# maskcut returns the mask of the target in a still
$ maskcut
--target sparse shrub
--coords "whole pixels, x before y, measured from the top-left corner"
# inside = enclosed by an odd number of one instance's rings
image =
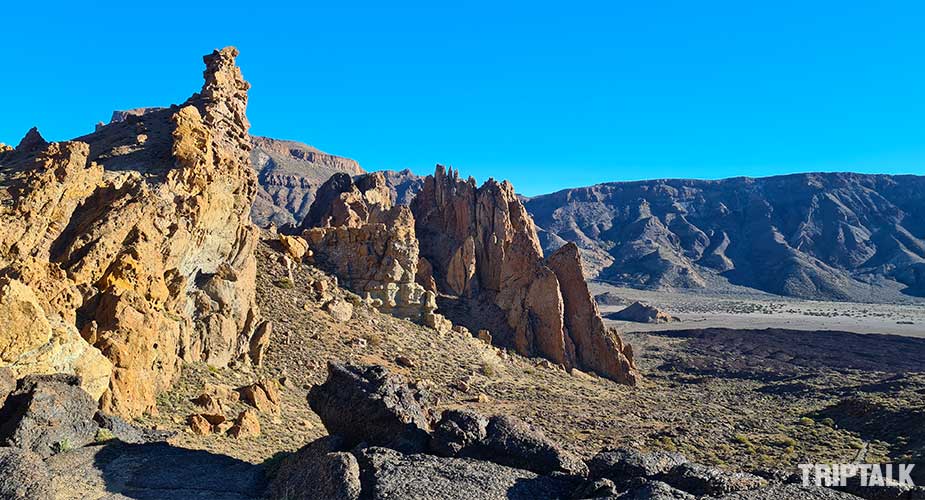
[[[820,424],[831,428],[835,428],[835,423],[833,419],[829,418],[825,418],[820,421]]]
[[[366,341],[368,346],[373,347],[378,347],[383,343],[384,339],[383,335],[373,332],[368,332],[361,335],[361,337]]]
[[[673,452],[677,451],[677,447],[671,438],[667,436],[659,438],[658,443],[660,447],[667,451]]]
[[[799,419],[799,424],[803,426],[810,427],[811,427],[815,425],[815,421],[811,418],[807,417],[803,417]]]
[[[73,449],[73,446],[69,439],[66,438],[58,442],[53,445],[53,451],[56,453],[61,453],[69,451]]]
[[[481,373],[487,377],[494,378],[498,376],[499,372],[497,367],[491,363],[487,361],[483,361],[480,368]]]
[[[288,278],[283,278],[278,280],[274,281],[274,285],[280,288],[285,289],[293,289],[295,286],[293,282]]]
[[[737,434],[733,437],[733,441],[740,444],[748,446],[752,446],[753,445],[749,438],[746,436],[741,434]]]
[[[100,443],[106,442],[115,439],[115,437],[110,429],[102,428],[97,430],[95,437],[95,442]]]

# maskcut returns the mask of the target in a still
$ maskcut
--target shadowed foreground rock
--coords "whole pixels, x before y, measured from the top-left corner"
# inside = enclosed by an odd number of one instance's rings
[[[486,417],[470,410],[446,410],[431,434],[425,426],[413,427],[415,438],[429,438],[429,447],[410,453],[373,443],[384,441],[385,429],[397,429],[397,434],[408,430],[398,422],[412,421],[431,411],[419,399],[408,396],[413,390],[402,380],[381,368],[330,364],[328,381],[310,391],[311,407],[321,415],[330,436],[315,441],[283,461],[268,491],[270,498],[287,499],[329,498],[349,500],[422,499],[505,499],[575,499],[592,498],[656,500],[775,498],[783,500],[828,500],[857,498],[834,490],[777,483],[746,473],[735,473],[691,463],[679,454],[660,452],[650,454],[624,449],[603,450],[587,464],[519,419],[503,416]],[[359,417],[368,411],[374,416],[368,422]],[[399,440],[398,446],[407,446],[407,440]]]
[[[349,448],[361,444],[389,447],[407,452],[420,452],[427,448],[431,421],[430,410],[426,405],[427,395],[405,384],[399,379],[389,375],[386,369],[380,366],[358,366],[329,363],[328,368],[329,375],[326,383],[312,387],[308,395],[309,405],[321,418],[329,433],[342,437]]]
[[[32,451],[43,457],[74,447],[83,446],[93,441],[98,427],[93,419],[96,412],[96,402],[79,385],[79,380],[76,376],[58,374],[54,375],[34,375],[25,377],[18,382],[17,389],[10,394],[0,412],[0,439],[5,445],[17,447]]]

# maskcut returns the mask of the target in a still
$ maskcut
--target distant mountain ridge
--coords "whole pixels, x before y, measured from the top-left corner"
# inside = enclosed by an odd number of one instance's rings
[[[721,180],[661,180],[607,183],[528,198],[525,205],[544,232],[542,239],[546,254],[570,240],[581,246],[589,273],[594,277],[635,287],[654,288],[672,287],[689,288],[713,287],[724,282],[788,296],[816,299],[859,300],[882,300],[902,294],[925,296],[925,177],[831,173],[810,173],[761,178],[733,178]]]

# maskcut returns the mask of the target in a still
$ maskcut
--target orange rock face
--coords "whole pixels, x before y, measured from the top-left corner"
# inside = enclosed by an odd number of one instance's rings
[[[0,221],[6,229],[0,235],[0,275],[10,277],[32,290],[50,324],[77,330],[75,352],[101,353],[111,370],[101,395],[101,408],[130,418],[155,409],[155,395],[169,387],[179,374],[181,361],[202,361],[218,367],[247,356],[250,337],[259,319],[254,289],[256,230],[247,217],[256,192],[256,177],[248,161],[250,146],[246,109],[248,85],[235,65],[236,49],[228,47],[205,57],[204,87],[182,105],[133,115],[71,142],[46,144],[36,132],[30,132],[17,150],[0,153],[0,165],[11,174],[0,182]],[[57,371],[75,372],[82,361],[75,360]]]
[[[511,345],[521,354],[541,356],[568,368],[575,367],[590,369],[621,383],[636,384],[638,373],[618,336],[606,329],[581,276],[580,263],[571,262],[571,255],[565,253],[548,263],[544,260],[534,223],[517,196],[511,183],[490,180],[477,189],[473,179],[460,180],[457,172],[438,166],[434,175],[425,179],[423,189],[411,203],[422,260],[426,260],[432,269],[432,278],[438,290],[448,298],[444,302],[452,320],[463,324],[473,331],[490,329],[494,340]]]

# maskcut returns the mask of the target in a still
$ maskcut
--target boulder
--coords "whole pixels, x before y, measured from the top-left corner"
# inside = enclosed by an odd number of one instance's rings
[[[648,453],[630,449],[610,449],[601,451],[588,462],[589,470],[591,477],[601,477],[611,479],[619,486],[625,486],[632,478],[652,478],[665,473],[678,466],[687,463],[687,459],[682,454],[660,451],[656,451]]]
[[[577,486],[574,481],[567,478],[540,476],[528,471],[479,460],[439,457],[423,454],[406,455],[391,449],[373,447],[361,450],[357,455],[364,482],[364,496],[377,499],[413,499],[456,500],[488,499],[531,500],[568,498],[572,490]]]
[[[430,443],[431,451],[441,456],[452,457],[458,456],[464,450],[471,449],[483,443],[487,436],[488,418],[470,410],[448,410],[443,412],[440,420],[434,428]]]
[[[329,434],[341,436],[348,448],[364,443],[373,446],[383,446],[410,453],[426,451],[429,438],[431,416],[428,406],[432,400],[427,394],[410,386],[398,377],[391,375],[382,366],[355,366],[330,362],[328,366],[328,378],[323,384],[312,387],[308,394],[308,402],[313,411],[318,414]]]
[[[684,463],[674,467],[667,472],[657,475],[658,479],[674,487],[698,496],[706,495],[719,496],[734,492],[753,490],[767,485],[767,481],[757,476],[750,474],[729,472],[713,467],[690,463]]]
[[[0,448],[0,498],[7,500],[31,500],[53,498],[53,491],[50,474],[41,456],[31,451],[18,448]]]
[[[94,420],[96,401],[80,387],[80,380],[74,375],[57,374],[53,375],[30,375],[18,381],[16,390],[9,395],[0,413],[0,439],[6,446],[14,446],[32,451],[43,457],[85,445],[94,441],[98,427]]]
[[[655,307],[645,303],[637,301],[622,310],[612,313],[607,317],[610,319],[633,322],[646,323],[665,323],[681,321],[681,320]]]
[[[581,459],[563,449],[540,432],[519,419],[508,416],[496,416],[489,419],[469,410],[446,410],[435,427],[429,447],[433,452],[443,456],[472,458],[490,461],[500,464],[532,471],[541,474],[560,472],[575,475],[584,476],[588,474],[588,468]]]
[[[297,263],[302,261],[308,250],[308,244],[302,237],[280,234],[279,239],[280,243],[289,256]]]
[[[620,495],[616,497],[619,500],[696,500],[695,496],[659,481],[642,480],[641,484],[633,486]]]
[[[16,378],[37,374],[69,373],[80,377],[81,386],[97,401],[109,385],[113,367],[111,362],[96,348],[83,339],[74,325],[46,315],[34,290],[17,279],[0,278],[0,324],[4,325],[4,333],[0,338],[0,365],[9,364],[8,371]]]
[[[344,452],[343,440],[336,436],[326,436],[308,444],[292,455],[282,461],[268,489],[268,497],[272,499],[301,500],[327,499],[332,500],[358,500],[361,491],[360,472],[357,460],[351,453]]]
[[[264,321],[256,328],[253,336],[251,337],[249,347],[249,354],[251,362],[256,366],[262,366],[264,356],[269,345],[273,330],[273,325],[272,321]]]
[[[563,472],[575,475],[583,476],[588,474],[588,468],[580,458],[562,449],[559,445],[548,438],[540,431],[533,428],[525,422],[510,416],[495,416],[490,419],[486,431],[486,437],[481,447],[475,453],[486,459],[502,464],[533,471],[542,474],[549,474],[555,472]]]
[[[337,321],[343,323],[349,321],[353,316],[354,306],[348,301],[340,299],[336,299],[329,301],[323,305],[323,309],[333,318]]]
[[[260,422],[256,412],[251,409],[247,409],[239,413],[228,433],[232,437],[241,439],[254,437],[258,437],[261,432]]]

